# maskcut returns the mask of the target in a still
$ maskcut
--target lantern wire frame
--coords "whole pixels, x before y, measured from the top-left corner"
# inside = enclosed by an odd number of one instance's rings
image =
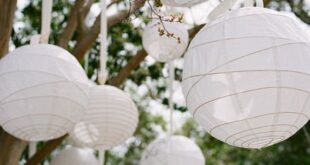
[[[256,145],[261,147],[256,147],[259,148],[264,147],[281,141],[286,139],[284,138],[282,139],[275,139],[274,141],[268,142],[268,139],[266,139],[265,143],[264,141],[260,141],[262,142],[262,145],[261,145],[257,143]],[[193,81],[195,81],[194,85],[197,85],[195,84],[199,83],[200,79],[203,79],[198,77],[200,76],[197,77],[185,77],[183,80],[183,81],[189,78],[193,78]],[[300,116],[302,121],[307,120],[308,120],[308,117],[306,116],[303,117],[302,115]],[[262,5],[262,1],[257,1],[256,4],[258,6]],[[216,16],[212,18],[215,18],[221,14],[223,13],[219,12],[218,13],[220,14],[215,14]],[[187,93],[189,92],[185,92],[186,100],[188,99],[188,95]],[[272,130],[275,131],[279,128],[275,127],[277,128],[272,127]],[[212,23],[215,24],[217,23],[220,22],[215,20],[216,23]],[[257,148],[253,146],[251,147],[248,148]],[[211,132],[215,130],[213,129],[211,129]],[[307,97],[306,99],[307,101],[309,97]],[[255,134],[256,138],[258,137]],[[212,26],[212,25],[213,24],[209,25]],[[285,44],[283,45],[282,46],[286,45]],[[287,44],[287,45],[291,45],[289,44]],[[303,118],[306,117],[306,119]],[[249,3],[252,4],[254,3]],[[222,11],[224,12],[223,9]],[[286,114],[281,114],[284,115]],[[247,148],[249,147],[244,147]],[[275,15],[274,13],[273,15]],[[289,115],[288,113],[287,115]],[[262,115],[261,117],[263,117]],[[195,113],[194,114],[195,116]]]

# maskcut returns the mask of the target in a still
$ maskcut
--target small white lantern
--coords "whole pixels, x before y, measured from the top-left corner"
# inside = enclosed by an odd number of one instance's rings
[[[133,135],[138,123],[138,111],[134,103],[129,96],[121,90],[115,87],[106,85],[102,85],[98,86],[94,86],[91,90],[89,99],[88,108],[84,117],[81,122],[77,124],[73,132],[70,134],[72,138],[78,145],[92,148],[96,149],[103,150],[109,149],[124,142],[126,140]]]
[[[161,0],[161,1],[164,5],[178,7],[191,7],[198,4],[207,1],[205,0]]]
[[[0,123],[4,130],[16,137],[28,141],[36,141],[53,139],[61,136],[72,130],[83,114],[87,103],[89,87],[88,84],[88,79],[78,61],[67,51],[59,47],[46,44],[37,44],[24,46],[17,49],[10,53],[0,60]]]
[[[140,165],[187,165],[191,164],[196,165],[204,165],[205,163],[205,159],[199,147],[191,140],[186,137],[182,136],[171,136],[169,137],[161,138],[154,141],[150,144],[149,145],[144,152],[141,160]]]
[[[308,121],[310,114],[310,103],[309,99],[310,85],[310,44],[309,35],[305,33],[297,20],[275,11],[257,7],[247,7],[228,12],[211,22],[200,31],[193,40],[185,56],[182,86],[188,108],[198,122],[214,137],[231,145],[246,148],[263,148],[282,141],[293,135]]]
[[[169,22],[163,21],[162,23],[158,20],[153,20],[145,29],[142,36],[143,46],[149,55],[159,62],[168,62],[173,60],[183,55],[187,47],[189,39],[188,33],[186,29],[183,24],[175,22]],[[174,34],[174,36],[173,37],[164,35],[161,36],[158,30],[158,29],[162,29],[167,35],[167,33]],[[180,40],[179,42],[177,38],[181,39]]]
[[[97,159],[94,154],[92,150],[88,149],[72,148],[67,149],[63,150],[54,157],[51,161],[51,165],[100,165],[99,161]]]

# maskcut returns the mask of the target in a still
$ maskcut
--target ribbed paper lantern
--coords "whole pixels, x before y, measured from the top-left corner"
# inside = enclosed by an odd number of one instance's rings
[[[310,57],[309,36],[302,30],[301,26],[296,20],[278,12],[269,9],[248,7],[231,11],[211,22],[198,33],[192,42],[185,56],[183,79],[182,85],[188,108],[198,122],[213,136],[231,145],[247,148],[259,148],[266,147],[284,140],[296,133],[309,119],[310,107],[309,95],[310,89]]]
[[[120,144],[132,136],[137,126],[138,120],[138,112],[136,107],[134,103],[128,95],[119,89],[115,87],[106,85],[101,85],[99,86],[95,86],[91,89],[89,101],[88,108],[84,117],[81,122],[77,124],[74,130],[71,134],[72,139],[79,145],[88,147],[96,149],[103,149],[105,150]]]
[[[191,165],[189,164],[198,165],[203,165],[205,164],[205,160],[203,155],[199,147],[191,140],[186,137],[182,136],[172,136],[170,137],[169,137],[158,139],[152,142],[146,149],[142,156],[141,160],[140,165]]]
[[[162,62],[167,62],[175,59],[181,56],[185,51],[187,47],[189,38],[188,33],[186,29],[183,24],[175,22],[167,22],[163,21],[163,24],[158,21],[160,20],[154,20],[145,28],[142,39],[143,41],[143,46],[149,55],[155,59],[156,60]],[[158,28],[163,29],[165,28],[168,32],[172,34],[173,33],[175,37],[179,37],[180,39],[180,43],[176,38],[172,37],[168,37],[165,35],[160,36],[160,33],[158,32]]]
[[[196,5],[205,1],[207,0],[161,0],[164,5],[178,7],[190,7]]]
[[[18,48],[0,60],[0,122],[1,126],[9,133],[20,139],[31,141],[47,140],[59,137],[72,130],[82,116],[86,106],[88,97],[88,79],[83,70],[78,62],[70,53],[63,49],[52,45],[44,44],[29,45]]]
[[[69,148],[71,149],[66,149],[57,154],[51,161],[51,165],[100,165],[99,161],[97,159],[94,155],[92,151],[89,149]]]

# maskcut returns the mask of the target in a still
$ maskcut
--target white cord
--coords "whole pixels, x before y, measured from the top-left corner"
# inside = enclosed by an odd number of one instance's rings
[[[306,137],[306,139],[310,147],[310,137],[308,132],[306,128],[305,127],[304,125],[303,130]]]
[[[101,13],[100,32],[100,68],[98,76],[99,83],[104,85],[107,79],[107,72],[106,68],[107,56],[107,20],[106,9],[107,7],[106,0],[101,0]],[[105,157],[104,156],[105,151],[103,150],[99,150],[99,161],[100,165],[103,165]]]
[[[104,162],[105,156],[104,158],[105,151],[103,150],[99,150],[99,164],[102,165],[104,164]]]
[[[254,0],[245,0],[244,2],[244,6],[247,7],[253,7],[254,5]]]
[[[170,126],[169,131],[169,135],[170,137],[173,133],[173,104],[174,106],[173,99],[173,82],[175,78],[174,77],[174,65],[173,61],[170,61],[168,65],[169,65],[169,80],[168,84],[170,85],[168,85],[169,91],[169,103],[170,117],[169,122]]]
[[[29,145],[29,151],[28,149],[29,153],[29,159],[31,157],[36,153],[37,149],[36,147],[37,143],[35,142],[30,142]]]
[[[51,19],[52,7],[53,1],[51,0],[43,0],[42,3],[42,17],[41,31],[41,35],[37,34],[38,35],[33,35],[30,40],[30,44],[32,45],[42,43],[48,43],[48,40],[50,32],[50,27]],[[36,150],[37,143],[35,142],[30,142],[29,145],[29,157],[31,157],[36,153],[37,149]]]
[[[48,39],[50,34],[50,26],[51,22],[52,8],[53,1],[51,0],[43,0],[42,3],[42,10],[41,27],[41,35],[40,42],[43,43],[48,43]]]
[[[258,0],[254,1],[256,2],[256,7],[264,7],[264,3],[263,0]]]
[[[107,77],[108,76],[106,68],[107,56],[107,19],[106,10],[107,6],[106,4],[106,0],[101,0],[101,9],[102,9],[101,13],[101,17],[100,38],[100,68],[99,75],[98,79],[100,84],[105,84]]]

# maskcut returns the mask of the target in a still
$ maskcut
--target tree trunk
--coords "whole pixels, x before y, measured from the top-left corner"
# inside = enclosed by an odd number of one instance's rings
[[[15,12],[16,8],[16,1],[18,0],[1,0],[0,3],[0,58],[6,54],[7,54],[9,46],[10,36],[11,34],[14,17]]]
[[[18,139],[12,136],[7,133],[0,127],[0,165],[17,165],[19,161],[21,155],[23,151],[27,144],[27,142]],[[6,54],[8,53],[10,37],[11,32],[16,8],[16,0],[1,0],[0,3],[0,58]]]
[[[23,141],[12,136],[7,133],[0,127],[0,165],[17,165],[19,161],[21,155],[23,151],[27,144],[27,142]]]

